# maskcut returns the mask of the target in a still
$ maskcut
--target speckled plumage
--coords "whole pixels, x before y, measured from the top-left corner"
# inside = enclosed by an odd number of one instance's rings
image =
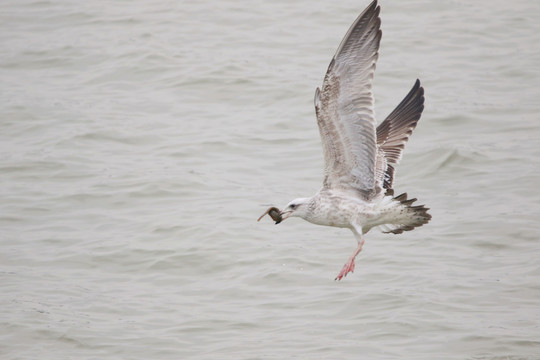
[[[381,9],[374,0],[354,22],[343,39],[330,63],[321,88],[316,89],[314,101],[325,161],[323,188],[312,197],[296,199],[289,203],[281,213],[284,220],[290,217],[300,217],[314,224],[351,229],[358,242],[358,246],[335,279],[339,280],[355,269],[354,259],[361,250],[364,242],[363,235],[374,227],[380,227],[383,231],[396,234],[413,229],[428,222],[431,218],[424,206],[411,206],[417,199],[408,199],[405,193],[394,198],[393,184],[396,166],[401,158],[402,151],[420,117],[424,107],[424,91],[418,79],[409,93],[390,115],[376,128],[373,104],[372,84],[381,36],[379,13]]]

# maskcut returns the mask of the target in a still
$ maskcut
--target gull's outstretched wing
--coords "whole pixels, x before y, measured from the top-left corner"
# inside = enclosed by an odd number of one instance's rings
[[[402,152],[407,142],[418,122],[424,108],[424,90],[419,81],[417,79],[413,87],[402,101],[382,123],[378,126],[376,130],[378,150],[376,169],[376,177],[377,183],[385,189],[392,189],[395,168],[402,156]]]
[[[375,178],[375,170],[377,150],[374,112],[373,107],[372,82],[381,36],[379,12],[380,8],[374,0],[354,22],[343,39],[332,60],[325,76],[321,90],[317,88],[315,96],[315,105],[325,160],[324,187],[354,190],[364,199],[369,200],[381,190]]]

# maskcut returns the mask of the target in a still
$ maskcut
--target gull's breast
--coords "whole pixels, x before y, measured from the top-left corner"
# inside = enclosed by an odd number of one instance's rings
[[[345,197],[332,195],[333,196],[326,196],[322,195],[315,198],[311,208],[310,215],[306,220],[312,223],[320,225],[347,228],[351,228],[353,223],[357,223],[360,215],[361,218],[362,205],[355,199],[349,199]]]

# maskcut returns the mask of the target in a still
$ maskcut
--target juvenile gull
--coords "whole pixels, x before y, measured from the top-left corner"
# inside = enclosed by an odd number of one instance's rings
[[[374,0],[354,22],[346,34],[329,65],[321,89],[317,88],[315,94],[315,105],[317,121],[321,137],[325,163],[323,187],[313,196],[308,198],[298,198],[290,202],[280,213],[282,221],[290,217],[300,217],[314,224],[351,229],[358,245],[335,279],[340,280],[355,268],[355,258],[362,249],[365,234],[376,226],[386,233],[399,234],[427,223],[431,218],[424,205],[412,206],[416,199],[407,199],[407,193],[395,196],[392,188],[395,168],[401,158],[403,149],[418,121],[424,108],[424,91],[418,79],[408,94],[390,115],[377,128],[373,108],[372,82],[381,36],[379,13],[381,9]]]

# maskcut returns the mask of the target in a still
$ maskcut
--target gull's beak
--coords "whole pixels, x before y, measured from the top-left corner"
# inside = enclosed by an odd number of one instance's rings
[[[292,215],[293,211],[291,210],[287,211],[281,211],[280,213],[281,219],[280,223],[281,222],[285,220]]]

